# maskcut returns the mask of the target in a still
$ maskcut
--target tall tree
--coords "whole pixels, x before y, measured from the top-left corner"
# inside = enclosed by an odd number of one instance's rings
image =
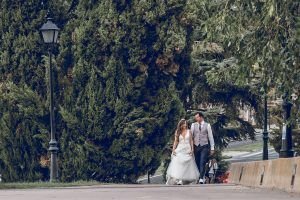
[[[209,72],[210,81],[217,84],[230,81],[240,86],[253,85],[254,93],[258,94],[262,87],[268,90],[275,89],[278,96],[283,95],[289,99],[292,93],[300,94],[300,80],[298,75],[300,71],[299,59],[300,51],[299,41],[300,19],[300,5],[299,1],[288,0],[284,1],[276,0],[254,1],[223,0],[225,1],[202,1],[206,6],[208,12],[207,19],[203,24],[203,28],[207,30],[206,41],[213,41],[221,44],[226,50],[228,55],[237,59],[237,63],[233,65]],[[294,102],[293,113],[297,113],[291,117],[287,123],[294,126],[297,119],[299,119],[299,114],[300,97]],[[254,86],[253,81],[259,81]],[[276,139],[280,138],[277,133]]]
[[[234,68],[215,71],[215,81],[221,82],[226,79],[234,81],[240,85],[248,84],[255,76],[260,75],[260,82],[266,84],[268,88],[276,88],[278,94],[282,94],[286,92],[290,95],[295,91],[299,92],[299,78],[298,74],[300,69],[299,64],[299,40],[300,6],[299,2],[291,0],[283,1],[276,0],[256,1],[251,1],[226,0],[222,1],[215,1],[212,3],[208,1],[204,1],[207,7],[208,13],[207,19],[203,26],[207,31],[206,40],[220,43],[225,47],[228,52],[238,60],[238,65]],[[260,90],[261,84],[256,90]]]
[[[1,0],[0,3],[0,65],[0,111],[0,171],[4,181],[25,181],[42,180],[47,179],[48,169],[41,166],[40,161],[41,157],[46,158],[49,138],[49,120],[47,88],[47,65],[48,59],[45,55],[45,49],[39,31],[39,29],[45,21],[46,12],[45,8],[52,7],[61,25],[63,24],[66,18],[64,13],[67,11],[66,1],[47,1],[43,4],[39,1],[35,0],[27,1],[15,1]]]
[[[190,61],[191,39],[191,27],[189,15],[186,11],[187,0],[161,1],[123,1],[107,0],[94,2],[88,1],[80,1],[75,11],[76,19],[70,21],[66,27],[67,33],[62,39],[61,55],[58,62],[63,63],[63,69],[69,73],[69,80],[66,76],[63,96],[65,100],[60,112],[66,127],[62,127],[61,137],[61,158],[63,162],[61,166],[63,180],[88,179],[93,178],[100,181],[134,182],[141,175],[158,168],[162,151],[174,129],[177,120],[183,115],[184,111],[180,98],[188,76]],[[72,35],[71,41],[67,35]]]

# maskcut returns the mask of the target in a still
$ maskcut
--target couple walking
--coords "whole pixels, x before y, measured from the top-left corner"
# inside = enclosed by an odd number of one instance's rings
[[[204,116],[201,112],[197,112],[195,116],[195,120],[196,122],[191,125],[191,129],[189,131],[187,121],[184,119],[180,120],[177,126],[171,159],[171,162],[168,168],[167,173],[167,185],[179,184],[180,185],[188,183],[197,183],[204,184],[205,167],[209,154],[214,154],[214,140],[210,124],[204,121]]]

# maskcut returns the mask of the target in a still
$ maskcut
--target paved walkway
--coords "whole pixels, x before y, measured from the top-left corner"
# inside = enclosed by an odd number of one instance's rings
[[[68,200],[161,200],[236,200],[279,200],[300,199],[300,195],[285,193],[286,192],[257,189],[252,189],[244,187],[231,185],[208,185],[186,186],[174,186],[152,185],[110,185],[102,186],[82,187],[66,188],[44,189],[14,190],[0,190],[0,200],[51,200],[55,199]]]

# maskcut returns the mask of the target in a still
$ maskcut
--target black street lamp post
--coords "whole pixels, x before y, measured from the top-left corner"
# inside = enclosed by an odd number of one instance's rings
[[[289,121],[291,114],[291,109],[293,104],[289,101],[289,98],[287,93],[286,93],[283,98],[283,105],[284,115],[284,122],[282,132],[282,144],[280,152],[280,157],[283,158],[293,157],[294,155],[293,145],[292,140],[292,128],[289,122]]]
[[[59,28],[51,21],[52,19],[48,17],[46,22],[42,27],[40,30],[42,33],[43,38],[44,42],[48,45],[49,57],[49,75],[50,97],[50,117],[51,135],[51,139],[49,143],[50,147],[49,148],[50,154],[51,152],[50,169],[50,182],[53,182],[57,180],[58,176],[58,172],[57,155],[58,149],[57,142],[55,138],[55,116],[54,112],[53,85],[53,79],[52,60],[52,56],[51,49],[52,51],[52,46],[57,43]]]
[[[266,76],[266,71],[264,74],[264,78],[263,78],[260,76],[250,76],[250,77],[252,81],[256,80],[263,81],[265,82],[262,87],[260,91],[263,96],[264,112],[263,130],[262,134],[263,142],[263,150],[262,159],[264,160],[268,160],[268,144],[269,140],[268,125],[268,117],[271,117],[269,116],[268,115],[268,96]]]
[[[264,97],[264,121],[263,138],[263,160],[268,160],[268,142],[269,138],[268,127],[268,115],[267,94],[266,87],[265,85],[263,89]]]

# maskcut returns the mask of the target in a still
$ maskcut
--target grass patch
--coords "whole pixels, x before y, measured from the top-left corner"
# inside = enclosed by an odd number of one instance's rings
[[[240,151],[251,152],[255,152],[261,150],[262,150],[263,146],[263,142],[252,142],[254,143],[247,144],[240,146],[227,148],[226,150],[229,151]]]
[[[164,169],[163,162],[158,169],[157,169],[155,174],[163,174]]]
[[[101,183],[94,181],[79,181],[77,182],[64,183],[58,182],[53,183],[47,182],[27,182],[9,183],[0,183],[0,189],[24,189],[41,188],[47,188],[64,187],[68,187],[85,186],[89,186],[98,185]]]
[[[233,158],[232,157],[232,156],[223,155],[222,157],[224,160],[229,159]]]

